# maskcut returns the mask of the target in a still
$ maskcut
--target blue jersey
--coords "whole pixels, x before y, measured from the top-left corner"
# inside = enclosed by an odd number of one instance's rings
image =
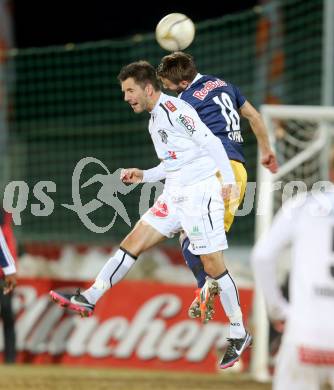
[[[213,133],[220,139],[224,146],[229,159],[239,161],[244,163],[245,159],[242,148],[243,140],[241,133],[240,120],[238,109],[244,104],[246,100],[237,87],[216,77],[207,75],[203,75],[198,79],[193,82],[187,90],[183,91],[179,97],[187,102],[195,108],[200,118]]]

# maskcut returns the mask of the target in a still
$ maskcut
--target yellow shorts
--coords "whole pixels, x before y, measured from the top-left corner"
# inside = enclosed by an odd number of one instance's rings
[[[225,206],[225,210],[224,223],[225,231],[228,232],[233,224],[235,213],[238,208],[243,200],[247,184],[247,171],[242,163],[234,160],[230,160],[231,165],[234,173],[236,182],[238,187],[238,195],[231,200],[227,200],[224,202]]]

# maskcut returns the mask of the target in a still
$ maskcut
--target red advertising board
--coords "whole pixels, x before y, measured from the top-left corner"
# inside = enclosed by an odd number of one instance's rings
[[[17,320],[17,345],[19,352],[19,361],[37,363],[57,363],[75,365],[144,368],[149,369],[212,372],[217,370],[217,356],[225,345],[228,328],[227,320],[217,301],[215,319],[204,325],[198,320],[192,320],[187,317],[187,309],[194,296],[194,291],[192,287],[145,281],[124,281],[115,286],[98,302],[93,316],[89,318],[81,318],[76,314],[63,309],[51,301],[48,293],[50,289],[74,291],[76,287],[86,288],[91,283],[83,283],[45,279],[25,279],[20,281],[15,293],[14,304]],[[244,317],[247,322],[252,300],[252,290],[242,289],[240,295]],[[244,358],[246,365],[249,358],[247,353]]]

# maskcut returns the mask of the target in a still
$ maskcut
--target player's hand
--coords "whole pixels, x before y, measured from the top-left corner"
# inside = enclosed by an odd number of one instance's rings
[[[235,184],[222,184],[222,186],[221,193],[224,201],[232,201],[237,198],[239,197],[239,187]]]
[[[230,199],[231,197],[232,189],[232,185],[230,184],[223,184],[222,186],[221,193],[224,201],[226,201]]]
[[[6,275],[4,277],[4,286],[3,291],[4,295],[5,295],[13,291],[17,283],[16,274],[17,273],[12,273],[14,274]]]
[[[135,183],[139,183],[142,182],[143,178],[143,170],[141,170],[137,168],[128,168],[126,169],[122,169],[121,171],[120,178],[122,182],[131,184]]]
[[[277,160],[275,154],[271,151],[262,155],[261,162],[262,165],[266,168],[272,173],[276,173],[278,170],[278,165]]]
[[[283,320],[275,320],[271,322],[273,323],[272,324],[275,330],[280,333],[283,333],[285,328],[285,321]]]

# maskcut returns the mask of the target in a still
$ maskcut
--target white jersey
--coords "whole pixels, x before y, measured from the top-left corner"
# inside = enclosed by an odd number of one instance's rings
[[[180,181],[184,184],[190,184],[204,179],[215,174],[218,167],[217,162],[204,147],[215,137],[205,124],[202,122],[197,113],[190,105],[178,98],[161,93],[159,99],[151,113],[151,117],[149,123],[149,130],[158,157],[162,162],[164,170],[167,174],[167,178],[171,176],[175,177],[175,174],[170,173],[179,172]],[[226,176],[232,175],[233,179],[229,181],[233,183],[234,177],[226,153],[223,147],[220,156],[220,160],[225,164],[221,169]]]
[[[278,319],[286,314],[287,320],[285,335],[285,340],[295,345],[334,351],[334,196],[333,191],[325,194],[310,194],[305,198],[300,196],[285,203],[275,218],[268,234],[264,235],[256,245],[252,258],[256,276],[263,288],[266,300],[270,314]],[[278,288],[275,269],[277,261],[282,250],[287,244],[291,244],[291,260],[289,305],[283,298]]]

